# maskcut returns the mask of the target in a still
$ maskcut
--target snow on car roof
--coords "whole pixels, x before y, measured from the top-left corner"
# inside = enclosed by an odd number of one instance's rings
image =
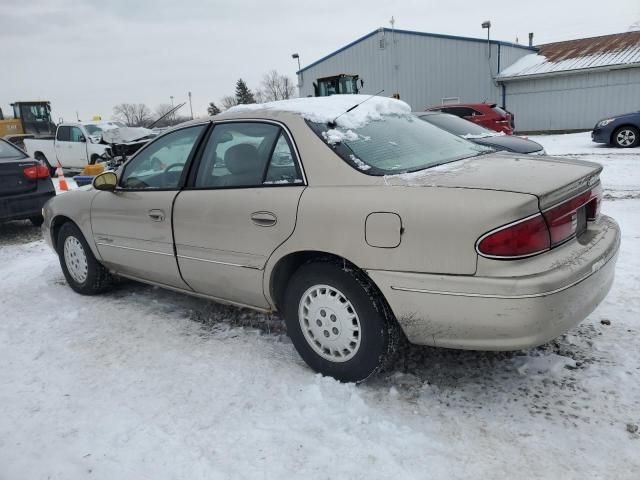
[[[379,120],[382,115],[389,114],[403,115],[412,113],[408,104],[402,101],[386,97],[365,95],[344,95],[340,94],[327,97],[310,97],[270,102],[259,104],[245,104],[235,106],[226,111],[231,113],[250,112],[262,110],[269,110],[290,112],[299,114],[308,121],[319,123],[328,123],[334,121],[338,116],[337,125],[344,128],[360,128],[372,121]],[[348,109],[359,103],[363,103],[352,111],[345,113]]]

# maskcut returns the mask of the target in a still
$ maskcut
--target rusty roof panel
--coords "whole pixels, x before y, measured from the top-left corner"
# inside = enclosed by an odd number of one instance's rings
[[[546,44],[539,46],[538,54],[531,54],[521,58],[512,65],[501,71],[497,78],[502,79],[576,70],[640,63],[640,31],[622,33]]]

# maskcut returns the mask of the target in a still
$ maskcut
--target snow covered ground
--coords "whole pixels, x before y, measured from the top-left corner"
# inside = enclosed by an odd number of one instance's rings
[[[3,315],[0,324],[0,479],[236,479],[304,478],[313,479],[597,478],[640,479],[640,149],[629,151],[600,148],[576,135],[533,137],[555,155],[573,155],[605,164],[603,180],[608,199],[603,209],[622,225],[623,240],[614,287],[602,305],[583,323],[555,341],[530,351],[507,353],[468,352],[406,346],[393,370],[363,385],[343,384],[314,374],[302,363],[285,334],[280,320],[129,282],[108,294],[93,298],[78,296],[66,286],[56,258],[26,221],[0,225],[0,304]]]
[[[548,154],[555,156],[578,158],[602,164],[604,168],[601,178],[608,198],[640,198],[640,170],[638,166],[640,157],[639,149],[621,149],[602,144],[598,144],[591,141],[590,131],[572,134],[562,135],[550,135],[530,136],[529,138],[543,145]]]

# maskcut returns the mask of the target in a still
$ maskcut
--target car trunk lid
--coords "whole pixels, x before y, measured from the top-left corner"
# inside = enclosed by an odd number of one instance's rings
[[[385,176],[385,182],[390,185],[423,186],[434,186],[454,188],[465,188],[516,192],[538,196],[540,209],[544,210],[584,191],[598,182],[602,166],[591,162],[540,156],[528,157],[502,152],[498,152],[452,162],[416,172]]]
[[[30,167],[39,166],[38,162],[24,158],[18,158],[14,159],[8,158],[0,158],[0,196],[5,196],[28,193],[36,190],[38,184],[37,179],[29,179],[24,172],[26,168]]]

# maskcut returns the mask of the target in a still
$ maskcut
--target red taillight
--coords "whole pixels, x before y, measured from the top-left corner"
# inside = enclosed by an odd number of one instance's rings
[[[584,206],[587,221],[595,221],[599,216],[602,197],[602,187],[599,183],[592,189],[546,211],[518,222],[513,223],[495,230],[481,237],[477,244],[477,252],[484,256],[495,258],[522,258],[546,251],[573,237],[577,233],[578,223],[578,210]]]
[[[602,189],[600,183],[596,187],[544,212],[544,217],[549,227],[551,239],[551,245],[554,246],[567,240],[575,235],[578,227],[578,211],[581,207],[585,206],[587,220],[592,221],[596,219],[599,214],[602,193]]]
[[[496,231],[491,232],[480,239],[477,245],[477,249],[480,254],[490,257],[509,258],[523,257],[533,255],[550,249],[550,240],[548,228],[542,215],[538,214],[525,220],[504,227]]]
[[[49,177],[49,171],[47,167],[40,165],[28,167],[24,169],[23,174],[29,179],[34,180],[40,178],[45,178]]]
[[[587,221],[595,221],[600,215],[603,193],[602,187],[599,182],[591,191],[592,196],[591,200],[587,203],[586,207]]]

